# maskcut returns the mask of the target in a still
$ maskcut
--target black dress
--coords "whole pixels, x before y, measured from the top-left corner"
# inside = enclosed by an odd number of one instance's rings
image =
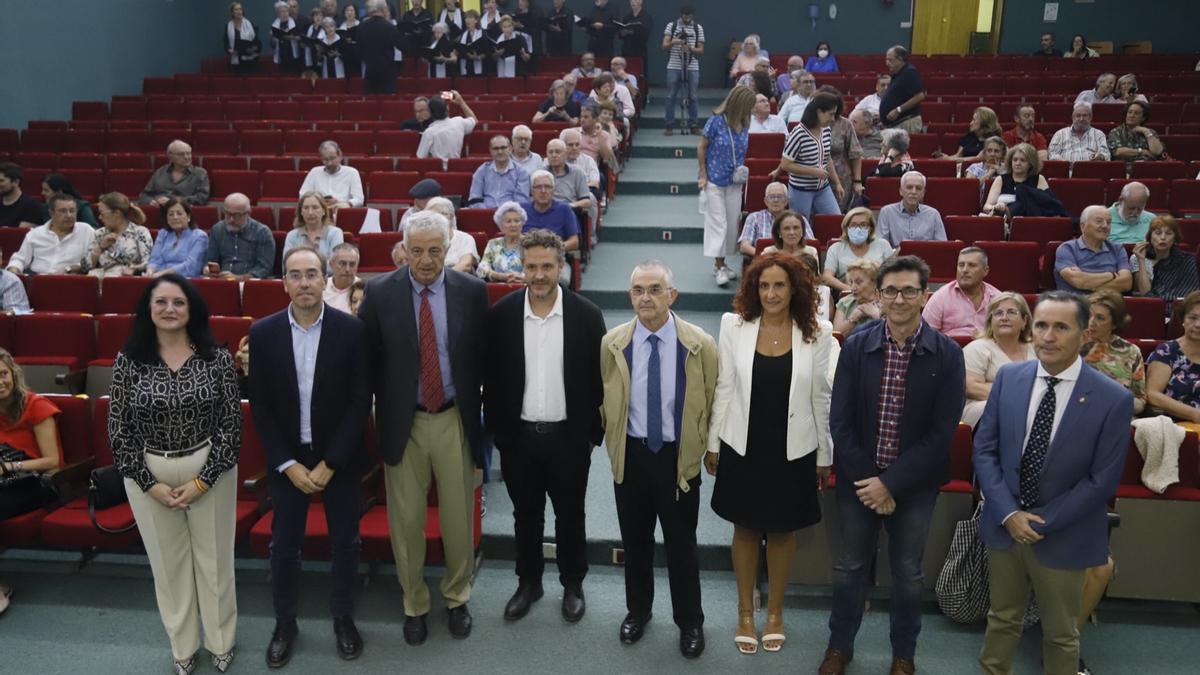
[[[790,395],[792,355],[790,351],[780,356],[767,356],[756,352],[754,358],[746,453],[743,457],[722,441],[712,504],[713,510],[722,518],[749,529],[767,532],[792,532],[812,525],[821,521],[819,497],[816,487],[816,451],[794,461],[786,458],[788,406]]]

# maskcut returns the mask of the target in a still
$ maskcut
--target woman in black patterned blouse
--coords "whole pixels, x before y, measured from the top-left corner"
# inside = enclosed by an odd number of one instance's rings
[[[208,325],[208,310],[197,290],[187,279],[172,273],[154,279],[138,302],[133,331],[114,363],[108,431],[114,459],[125,480],[126,491],[151,564],[160,614],[170,639],[176,674],[192,674],[203,630],[204,647],[211,653],[214,667],[224,673],[232,663],[237,614],[234,581],[235,505],[242,416],[238,384],[230,352],[216,345]]]

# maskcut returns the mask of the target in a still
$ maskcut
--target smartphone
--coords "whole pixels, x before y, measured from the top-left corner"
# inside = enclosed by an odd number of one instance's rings
[[[453,93],[449,91],[441,91],[440,97],[444,100],[449,101],[453,100]]]
[[[215,274],[220,272],[220,265],[215,262],[209,262],[206,266],[206,271],[211,274]]]

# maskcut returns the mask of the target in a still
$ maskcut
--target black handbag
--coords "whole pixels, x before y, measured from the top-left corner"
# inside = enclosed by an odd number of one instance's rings
[[[100,524],[96,517],[96,511],[106,509],[127,502],[128,498],[124,487],[123,478],[115,465],[95,469],[90,473],[88,496],[88,516],[95,528],[109,534],[123,534],[136,527],[136,520],[121,528],[111,529]]]
[[[0,444],[0,490],[8,490],[29,489],[29,486],[40,482],[40,478],[36,472],[24,470],[16,470],[8,471],[4,469],[5,464],[27,461],[32,459],[29,455],[7,444]]]

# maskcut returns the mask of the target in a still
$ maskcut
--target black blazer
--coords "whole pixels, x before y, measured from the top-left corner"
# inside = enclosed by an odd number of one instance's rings
[[[389,465],[399,464],[411,434],[416,406],[420,367],[419,334],[414,312],[411,277],[407,266],[370,280],[359,312],[366,329],[376,406],[376,421],[382,455]],[[448,341],[452,379],[456,393],[456,405],[460,413],[465,434],[477,466],[483,466],[480,414],[485,322],[487,318],[488,299],[486,285],[481,279],[446,268],[445,273]]]
[[[560,287],[559,292],[563,293],[563,358],[567,417],[572,441],[579,444],[599,445],[603,437],[600,410],[603,400],[603,385],[600,368],[601,341],[606,331],[602,312],[595,304],[579,295]],[[496,447],[503,451],[517,442],[525,383],[524,324],[525,292],[513,292],[498,301],[490,312],[486,375],[484,391],[484,412],[488,428],[493,434]]]
[[[372,16],[362,21],[357,28],[357,56],[366,66],[366,79],[372,82],[381,83],[396,79],[397,74],[394,59],[394,49],[403,49],[407,47],[400,31],[385,19]]]
[[[368,463],[365,435],[370,409],[366,332],[363,323],[353,315],[325,306],[311,398],[312,443],[315,454],[335,470],[363,470]],[[252,324],[250,332],[250,350],[253,357],[250,373],[250,397],[251,411],[258,434],[266,449],[269,472],[288,460],[298,460],[300,418],[297,379],[288,312],[286,308]]]

